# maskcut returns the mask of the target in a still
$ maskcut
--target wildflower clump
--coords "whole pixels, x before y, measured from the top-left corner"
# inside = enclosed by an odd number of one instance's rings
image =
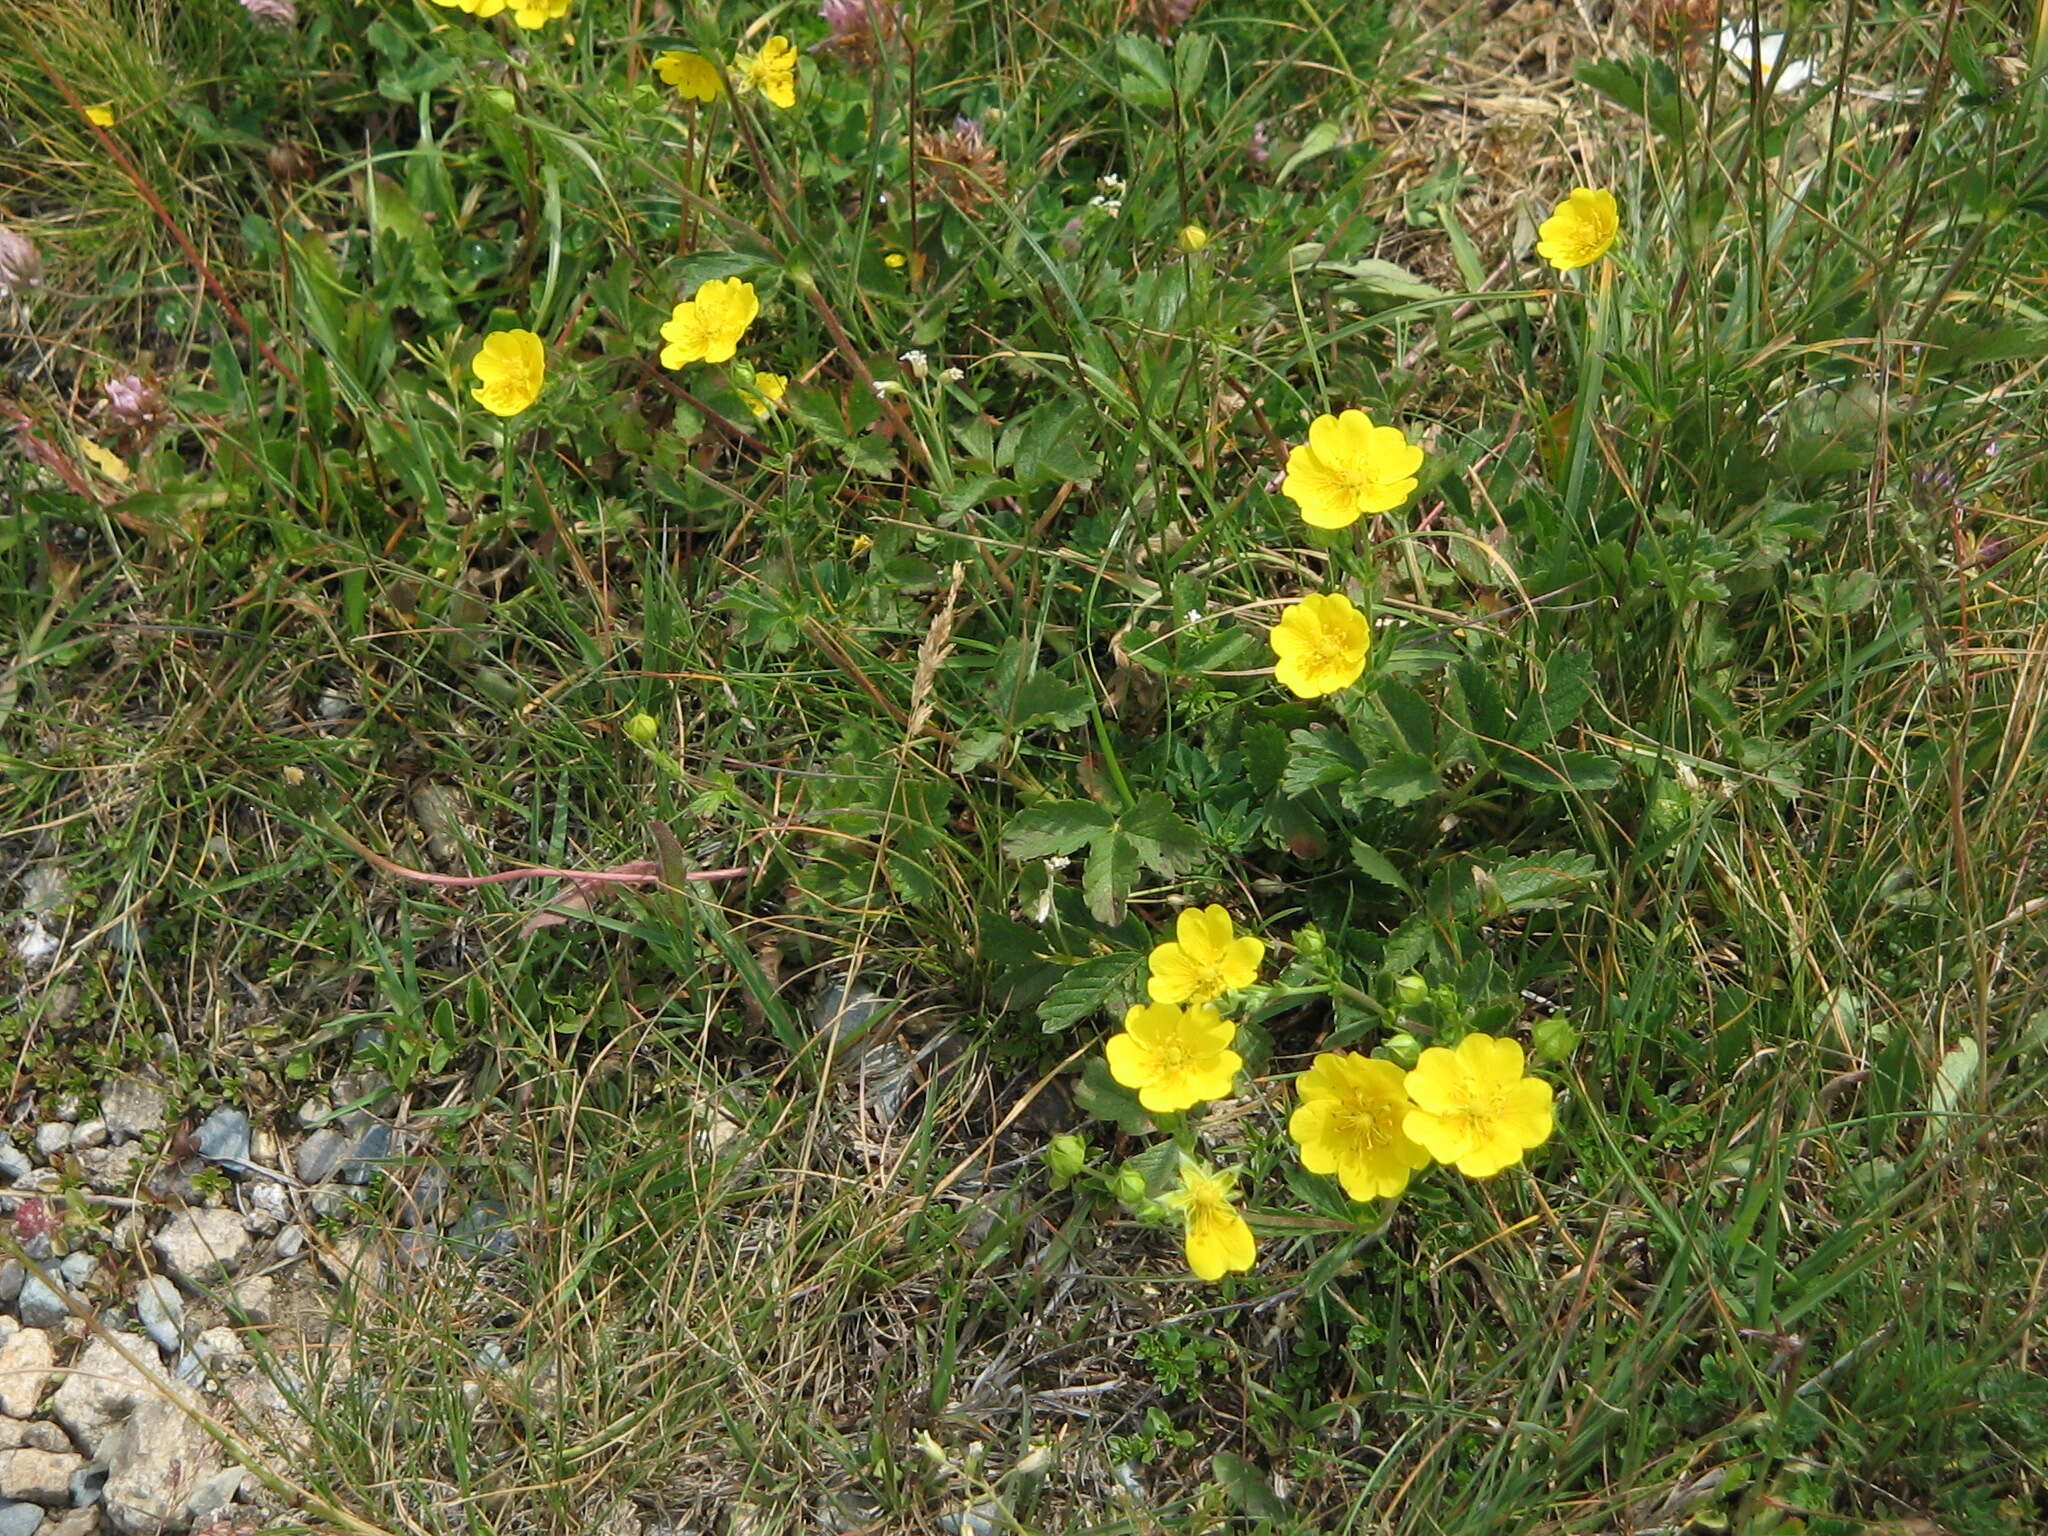
[[[1406,1088],[1407,1074],[1392,1062],[1350,1053],[1319,1053],[1296,1085],[1300,1101],[1288,1123],[1289,1134],[1299,1147],[1302,1164],[1311,1174],[1335,1175],[1351,1200],[1392,1199],[1405,1191],[1413,1173],[1431,1164],[1431,1154],[1406,1134],[1403,1122],[1411,1107]]]
[[[1423,1051],[1405,1083],[1411,1106],[1401,1124],[1405,1135],[1425,1149],[1432,1158],[1474,1178],[1487,1178],[1521,1161],[1524,1153],[1548,1140],[1554,1125],[1553,1092],[1548,1082],[1526,1076],[1524,1051],[1517,1042],[1474,1032],[1451,1048],[1431,1047]]]
[[[661,366],[677,370],[693,362],[721,363],[728,361],[737,353],[738,343],[759,313],[759,297],[751,284],[739,279],[712,279],[701,285],[691,299],[675,306],[670,320],[662,325],[660,333],[665,343],[660,355]]]
[[[1578,187],[1539,225],[1537,253],[1561,273],[1592,265],[1606,255],[1617,237],[1619,226],[1617,203],[1610,190]]]
[[[1176,1112],[1229,1095],[1244,1060],[1231,1046],[1236,1026],[1206,1006],[1185,1007],[1159,1002],[1129,1008],[1122,1032],[1109,1038],[1104,1053],[1114,1080],[1136,1092],[1141,1106],[1154,1114]]]
[[[1180,1185],[1159,1198],[1162,1205],[1181,1213],[1185,1232],[1185,1250],[1189,1268],[1200,1280],[1213,1281],[1232,1271],[1249,1271],[1256,1259],[1256,1243],[1249,1227],[1235,1207],[1235,1176],[1227,1171],[1211,1171],[1183,1153],[1180,1162]]]
[[[1417,474],[1426,456],[1420,447],[1410,443],[1398,427],[1376,425],[1366,412],[1353,409],[1336,416],[1324,414],[1311,423],[1307,443],[1291,449],[1281,492],[1296,503],[1308,525],[1323,529],[1344,529],[1364,514],[1386,512],[1401,505],[1418,485]]]
[[[545,347],[539,335],[524,329],[490,332],[470,366],[479,383],[470,393],[488,411],[501,417],[513,417],[530,408],[538,397],[545,378]]]
[[[1223,906],[1213,904],[1204,909],[1185,909],[1177,919],[1175,940],[1156,945],[1149,957],[1148,994],[1155,1003],[1204,1005],[1222,994],[1249,986],[1256,980],[1265,945],[1253,936],[1235,937],[1232,919]]]
[[[1362,676],[1370,648],[1370,630],[1365,616],[1342,594],[1307,595],[1284,610],[1278,623],[1269,630],[1269,643],[1277,659],[1275,678],[1298,697],[1311,698],[1332,694],[1352,685]]]

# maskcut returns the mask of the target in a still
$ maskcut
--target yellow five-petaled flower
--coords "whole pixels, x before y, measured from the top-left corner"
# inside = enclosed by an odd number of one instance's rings
[[[1319,1053],[1296,1085],[1300,1101],[1289,1121],[1289,1134],[1300,1147],[1302,1165],[1311,1173],[1336,1175],[1349,1198],[1359,1201],[1398,1197],[1406,1188],[1413,1172],[1430,1165],[1430,1153],[1407,1136],[1402,1125],[1411,1105],[1405,1089],[1406,1074],[1392,1062],[1348,1053]]]
[[[1607,254],[1617,238],[1619,225],[1617,201],[1609,190],[1577,187],[1539,227],[1537,253],[1561,273],[1589,266]]]
[[[1269,643],[1276,656],[1276,679],[1300,698],[1314,698],[1337,692],[1356,682],[1364,670],[1372,639],[1366,617],[1342,594],[1310,594],[1284,609],[1279,622],[1269,630]]]
[[[1201,1280],[1215,1281],[1228,1272],[1250,1270],[1256,1259],[1256,1243],[1249,1227],[1232,1203],[1235,1197],[1235,1177],[1229,1172],[1212,1172],[1183,1153],[1180,1164],[1180,1187],[1159,1197],[1163,1205],[1181,1212],[1185,1226],[1185,1250],[1190,1270]]]
[[[1204,1005],[1184,1009],[1174,1004],[1154,1003],[1130,1007],[1126,1014],[1123,1031],[1107,1040],[1104,1052],[1112,1075],[1119,1084],[1137,1091],[1140,1104],[1152,1113],[1174,1113],[1229,1094],[1244,1060],[1230,1048],[1236,1026]]]
[[[1520,1161],[1525,1151],[1542,1144],[1551,1134],[1554,1122],[1553,1091],[1547,1082],[1524,1075],[1525,1055],[1518,1042],[1477,1033],[1466,1036],[1454,1048],[1432,1047],[1424,1051],[1405,1082],[1412,1107],[1402,1121],[1406,1136],[1426,1149],[1430,1156],[1474,1178],[1489,1177]]]
[[[1176,921],[1176,940],[1156,945],[1149,957],[1148,994],[1155,1003],[1207,1005],[1220,995],[1255,983],[1265,947],[1256,937],[1235,937],[1231,916],[1222,906],[1213,904],[1203,909],[1186,908]]]
[[[755,371],[749,384],[743,387],[742,392],[752,413],[757,420],[765,420],[786,396],[789,381],[786,376],[764,371]]]
[[[457,9],[482,19],[488,19],[510,9],[513,19],[520,27],[531,30],[564,17],[570,8],[571,0],[434,0],[443,7]]]
[[[770,36],[759,52],[750,57],[737,60],[745,85],[760,92],[772,105],[782,110],[795,106],[798,53],[793,44],[783,35]]]
[[[1291,449],[1281,491],[1298,505],[1306,523],[1321,529],[1342,529],[1368,513],[1381,513],[1400,506],[1415,489],[1425,452],[1409,442],[1398,427],[1376,425],[1367,413],[1353,409],[1336,416],[1322,414],[1310,425],[1307,443]]]
[[[753,285],[738,279],[712,279],[702,284],[691,300],[675,305],[671,319],[660,327],[665,344],[660,355],[661,366],[675,370],[693,362],[722,363],[734,357],[740,340],[759,312],[759,300]]]
[[[655,69],[660,78],[675,89],[682,98],[709,102],[716,100],[723,90],[720,72],[714,63],[700,54],[688,51],[669,51],[661,54],[655,59]]]
[[[501,417],[516,416],[531,407],[540,393],[545,377],[546,350],[540,337],[529,330],[515,329],[489,333],[470,365],[479,383],[471,393],[485,409]]]

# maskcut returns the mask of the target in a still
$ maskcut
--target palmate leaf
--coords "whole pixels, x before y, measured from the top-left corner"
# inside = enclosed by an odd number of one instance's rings
[[[1002,851],[1016,859],[1029,859],[1072,855],[1115,826],[1114,818],[1098,804],[1082,801],[1046,802],[1022,811],[1009,822],[1001,836]]]
[[[1080,883],[1092,917],[1109,925],[1121,921],[1124,903],[1144,867],[1170,880],[1183,874],[1197,862],[1206,846],[1199,831],[1178,815],[1166,795],[1150,791],[1119,817],[1089,801],[1050,802],[1021,811],[1004,829],[1000,844],[1011,857],[1023,859],[1069,856],[1086,847],[1088,860]]]

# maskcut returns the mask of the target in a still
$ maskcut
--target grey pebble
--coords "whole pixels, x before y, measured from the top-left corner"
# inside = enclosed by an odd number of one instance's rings
[[[70,1124],[59,1121],[44,1123],[37,1131],[34,1143],[38,1154],[46,1159],[56,1156],[69,1148],[73,1135],[73,1128]]]
[[[24,1279],[17,1303],[17,1312],[23,1324],[32,1328],[52,1328],[73,1315],[65,1298],[36,1275],[28,1274]]]
[[[58,1265],[59,1273],[67,1285],[75,1289],[83,1289],[90,1285],[97,1266],[95,1256],[85,1251],[75,1251],[65,1255]]]
[[[9,1258],[0,1262],[0,1305],[11,1306],[19,1296],[26,1277],[26,1267],[19,1259]]]
[[[515,1251],[517,1239],[508,1210],[497,1202],[485,1200],[475,1203],[451,1225],[446,1235],[450,1246],[478,1257],[507,1257]]]
[[[391,1127],[381,1122],[373,1122],[363,1133],[356,1144],[353,1154],[341,1171],[342,1181],[355,1185],[367,1185],[378,1170],[377,1165],[391,1155],[393,1136]]]
[[[114,1140],[130,1140],[165,1128],[167,1114],[167,1099],[164,1091],[154,1084],[136,1076],[121,1076],[112,1081],[102,1093],[102,1116]]]
[[[28,1156],[10,1142],[0,1141],[0,1177],[4,1177],[10,1182],[18,1182],[34,1171],[34,1163]]]
[[[238,1108],[223,1106],[213,1111],[199,1126],[194,1134],[194,1146],[199,1155],[211,1161],[229,1163],[247,1163],[250,1150],[251,1127],[248,1115]]]
[[[312,1185],[324,1182],[341,1162],[350,1149],[351,1139],[330,1125],[315,1132],[295,1151],[295,1164],[298,1177],[303,1184]]]
[[[135,1303],[139,1320],[151,1340],[168,1355],[176,1353],[183,1345],[181,1328],[184,1310],[181,1296],[174,1282],[164,1276],[152,1276],[139,1281],[135,1293]]]
[[[71,1139],[72,1149],[89,1150],[105,1146],[110,1138],[110,1131],[106,1121],[99,1119],[91,1119],[79,1123],[75,1126]]]
[[[277,1235],[273,1243],[273,1251],[280,1260],[285,1260],[295,1257],[304,1248],[305,1236],[303,1229],[295,1225],[290,1225],[283,1228]]]
[[[34,1536],[43,1523],[44,1511],[39,1505],[24,1502],[0,1505],[0,1536]]]
[[[101,1462],[93,1461],[75,1471],[69,1481],[69,1494],[74,1508],[85,1508],[100,1502],[111,1470]]]

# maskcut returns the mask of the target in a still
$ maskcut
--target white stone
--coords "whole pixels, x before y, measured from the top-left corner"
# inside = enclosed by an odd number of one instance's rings
[[[107,1465],[108,1477],[102,1495],[104,1511],[116,1528],[130,1536],[159,1536],[160,1532],[183,1529],[192,1522],[196,1497],[214,1496],[213,1509],[221,1505],[216,1482],[223,1470],[221,1453],[215,1441],[181,1405],[156,1396],[139,1402],[131,1415],[104,1437],[97,1457]]]
[[[167,1117],[167,1098],[162,1088],[139,1077],[124,1075],[109,1082],[102,1096],[102,1116],[112,1137],[118,1141],[132,1140],[146,1134],[164,1129]]]
[[[162,1397],[162,1391],[136,1362],[154,1361],[155,1347],[140,1333],[124,1333],[91,1340],[79,1358],[62,1373],[63,1379],[51,1400],[52,1414],[80,1448],[90,1455],[100,1457],[100,1445],[113,1429],[142,1400]]]
[[[173,1217],[152,1239],[153,1248],[166,1267],[174,1274],[194,1283],[205,1284],[223,1277],[249,1252],[254,1243],[238,1213],[222,1209],[188,1209]]]
[[[36,1152],[45,1159],[57,1156],[70,1147],[73,1135],[73,1127],[67,1123],[54,1121],[40,1126],[35,1137]]]
[[[55,1364],[55,1353],[47,1333],[35,1328],[24,1328],[0,1346],[0,1413],[15,1419],[26,1419],[35,1412]]]
[[[104,1120],[95,1118],[82,1122],[74,1128],[71,1139],[72,1148],[81,1150],[98,1148],[106,1145],[110,1137],[109,1128]]]

